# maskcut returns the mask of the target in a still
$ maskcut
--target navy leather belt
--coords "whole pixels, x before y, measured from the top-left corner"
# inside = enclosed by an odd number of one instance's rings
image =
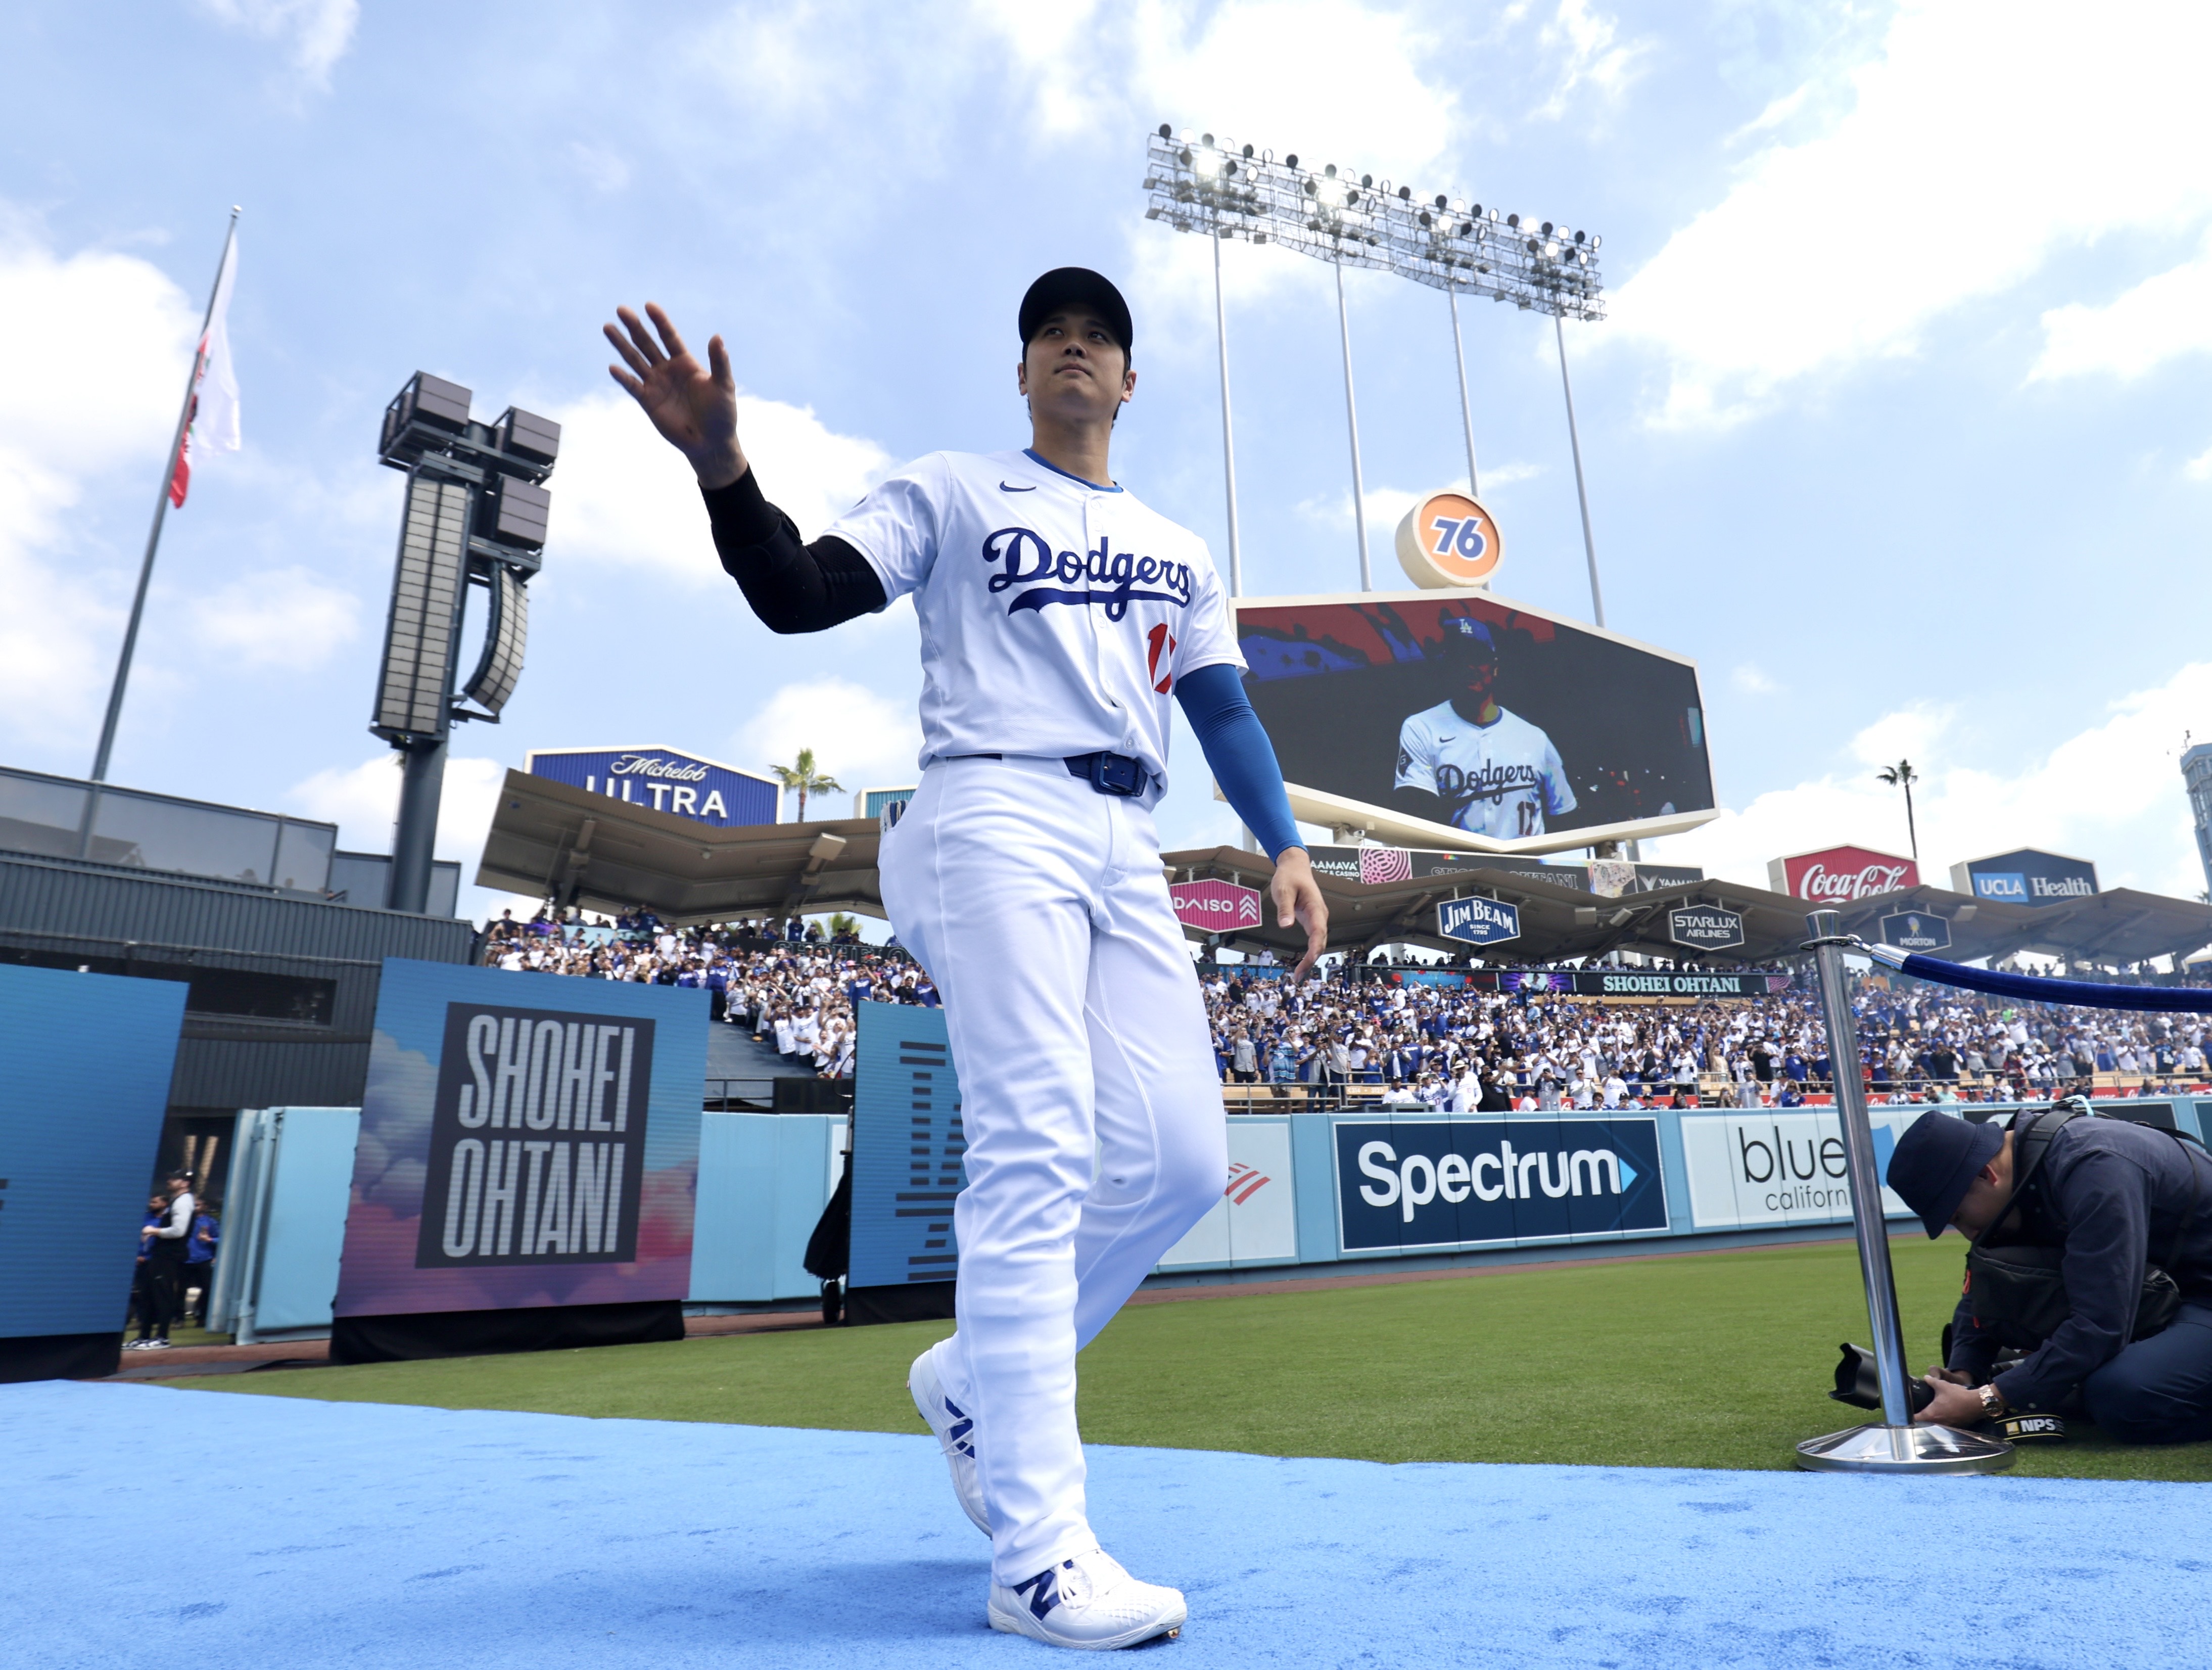
[[[1097,792],[1123,798],[1140,797],[1148,788],[1152,777],[1137,757],[1103,751],[1063,757],[1070,775],[1086,780]],[[1004,759],[1003,753],[983,753],[954,757]]]

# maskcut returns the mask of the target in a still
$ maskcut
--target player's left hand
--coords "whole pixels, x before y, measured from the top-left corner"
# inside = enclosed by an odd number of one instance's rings
[[[1279,926],[1289,927],[1295,922],[1304,926],[1308,938],[1305,952],[1291,973],[1292,981],[1301,980],[1328,945],[1328,908],[1314,877],[1309,855],[1303,847],[1286,847],[1275,859],[1275,871],[1268,890],[1277,909]]]

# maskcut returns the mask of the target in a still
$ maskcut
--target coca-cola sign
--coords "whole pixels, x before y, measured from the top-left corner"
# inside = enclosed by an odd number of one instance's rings
[[[1920,885],[1917,865],[1909,858],[1846,846],[1770,860],[1768,868],[1771,889],[1820,905],[1844,904]]]

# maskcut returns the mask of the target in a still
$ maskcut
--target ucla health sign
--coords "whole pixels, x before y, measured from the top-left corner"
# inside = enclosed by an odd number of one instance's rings
[[[528,772],[627,802],[719,826],[766,824],[778,822],[781,787],[773,779],[661,746],[534,750],[526,756]]]
[[[1651,1119],[1487,1120],[1417,1117],[1386,1120],[1345,1120],[1334,1126],[1342,1251],[1347,1255],[1367,1251],[1443,1248],[1664,1230],[1668,1227],[1657,1124]]]
[[[2099,890],[2094,865],[2087,861],[2033,849],[2022,849],[1953,865],[1951,872],[1954,890],[1983,900],[2041,907],[2095,896]]]

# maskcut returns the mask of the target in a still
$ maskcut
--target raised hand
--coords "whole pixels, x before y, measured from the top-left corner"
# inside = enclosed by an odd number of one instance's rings
[[[656,429],[690,462],[703,489],[722,488],[739,479],[750,467],[738,440],[734,379],[721,337],[710,338],[705,367],[692,355],[662,308],[649,302],[645,308],[653,331],[629,307],[617,308],[621,327],[608,323],[603,330],[627,367],[609,365],[610,375],[639,403]]]

